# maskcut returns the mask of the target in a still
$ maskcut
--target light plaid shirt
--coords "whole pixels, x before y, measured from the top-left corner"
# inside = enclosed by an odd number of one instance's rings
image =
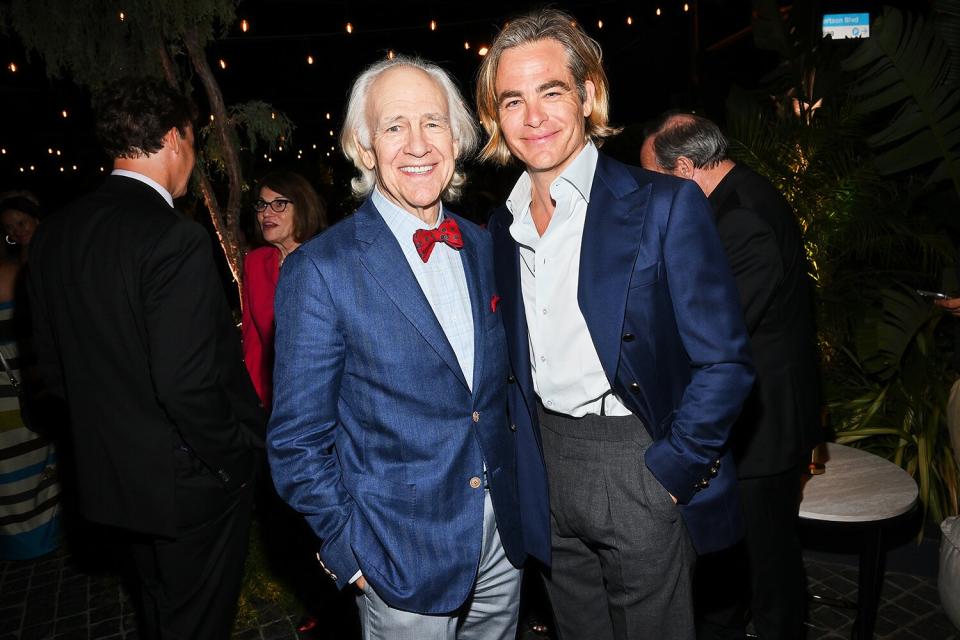
[[[413,239],[414,232],[421,229],[434,229],[445,219],[442,205],[435,225],[428,225],[414,215],[404,210],[386,198],[377,188],[373,191],[372,202],[397,240],[418,283],[433,311],[456,356],[468,385],[472,390],[472,379],[474,360],[474,329],[471,304],[460,252],[441,242],[435,245],[429,261],[424,263],[417,252]]]

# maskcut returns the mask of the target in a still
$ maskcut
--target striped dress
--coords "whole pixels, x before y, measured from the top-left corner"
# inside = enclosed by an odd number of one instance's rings
[[[25,427],[21,417],[17,393],[10,382],[5,369],[0,366],[0,560],[17,560],[37,557],[55,550],[59,541],[60,488],[57,477],[56,454],[53,444]],[[22,380],[13,328],[13,301],[0,303],[0,349],[18,380]]]

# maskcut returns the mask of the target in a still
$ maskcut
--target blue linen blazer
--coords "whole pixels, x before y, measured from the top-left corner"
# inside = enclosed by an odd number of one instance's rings
[[[577,300],[607,378],[616,394],[643,422],[653,440],[644,460],[663,487],[677,498],[695,549],[703,554],[733,545],[744,534],[734,465],[727,445],[731,428],[754,381],[747,334],[737,292],[708,203],[695,183],[624,165],[600,153],[583,232]],[[529,343],[520,283],[519,247],[508,231],[513,218],[505,206],[493,213],[489,226],[495,244],[495,267],[515,382],[509,386],[509,407],[517,427],[521,501],[539,508],[524,512],[525,519],[540,522],[526,529],[528,551],[539,558],[549,557],[550,535],[538,536],[549,519],[547,485],[540,482],[544,466],[529,358]]]
[[[502,543],[511,562],[518,567],[525,561],[517,490],[515,436],[506,412],[507,361],[505,335],[498,306],[490,303],[495,295],[491,239],[486,231],[454,214],[465,241],[461,254],[470,297],[475,333],[474,387],[471,393],[454,352],[394,237],[370,199],[357,212],[289,255],[282,268],[276,296],[276,353],[273,412],[268,428],[268,457],[278,494],[305,517],[321,541],[320,556],[341,589],[359,569],[383,600],[395,608],[427,614],[447,613],[459,607],[471,592],[480,558],[485,490],[474,479],[484,477],[484,462]]]

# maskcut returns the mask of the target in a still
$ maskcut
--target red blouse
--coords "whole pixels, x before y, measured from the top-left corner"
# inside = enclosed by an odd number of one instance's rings
[[[276,247],[268,246],[255,249],[245,257],[242,290],[242,334],[244,358],[247,369],[262,403],[269,411],[272,405],[272,374],[274,359],[274,298],[279,275],[279,264],[280,252]]]

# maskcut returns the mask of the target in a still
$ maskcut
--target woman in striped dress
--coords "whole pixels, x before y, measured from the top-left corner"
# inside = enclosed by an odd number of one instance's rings
[[[18,346],[16,325],[14,316],[17,281],[26,259],[27,246],[39,220],[37,206],[25,198],[17,198],[0,203],[0,221],[6,233],[5,240],[8,246],[19,245],[21,259],[0,260],[0,375],[0,560],[18,560],[38,557],[56,549],[59,542],[59,521],[60,489],[57,477],[56,452],[51,441],[27,427],[21,414],[18,387],[24,377],[21,371],[22,358]]]

